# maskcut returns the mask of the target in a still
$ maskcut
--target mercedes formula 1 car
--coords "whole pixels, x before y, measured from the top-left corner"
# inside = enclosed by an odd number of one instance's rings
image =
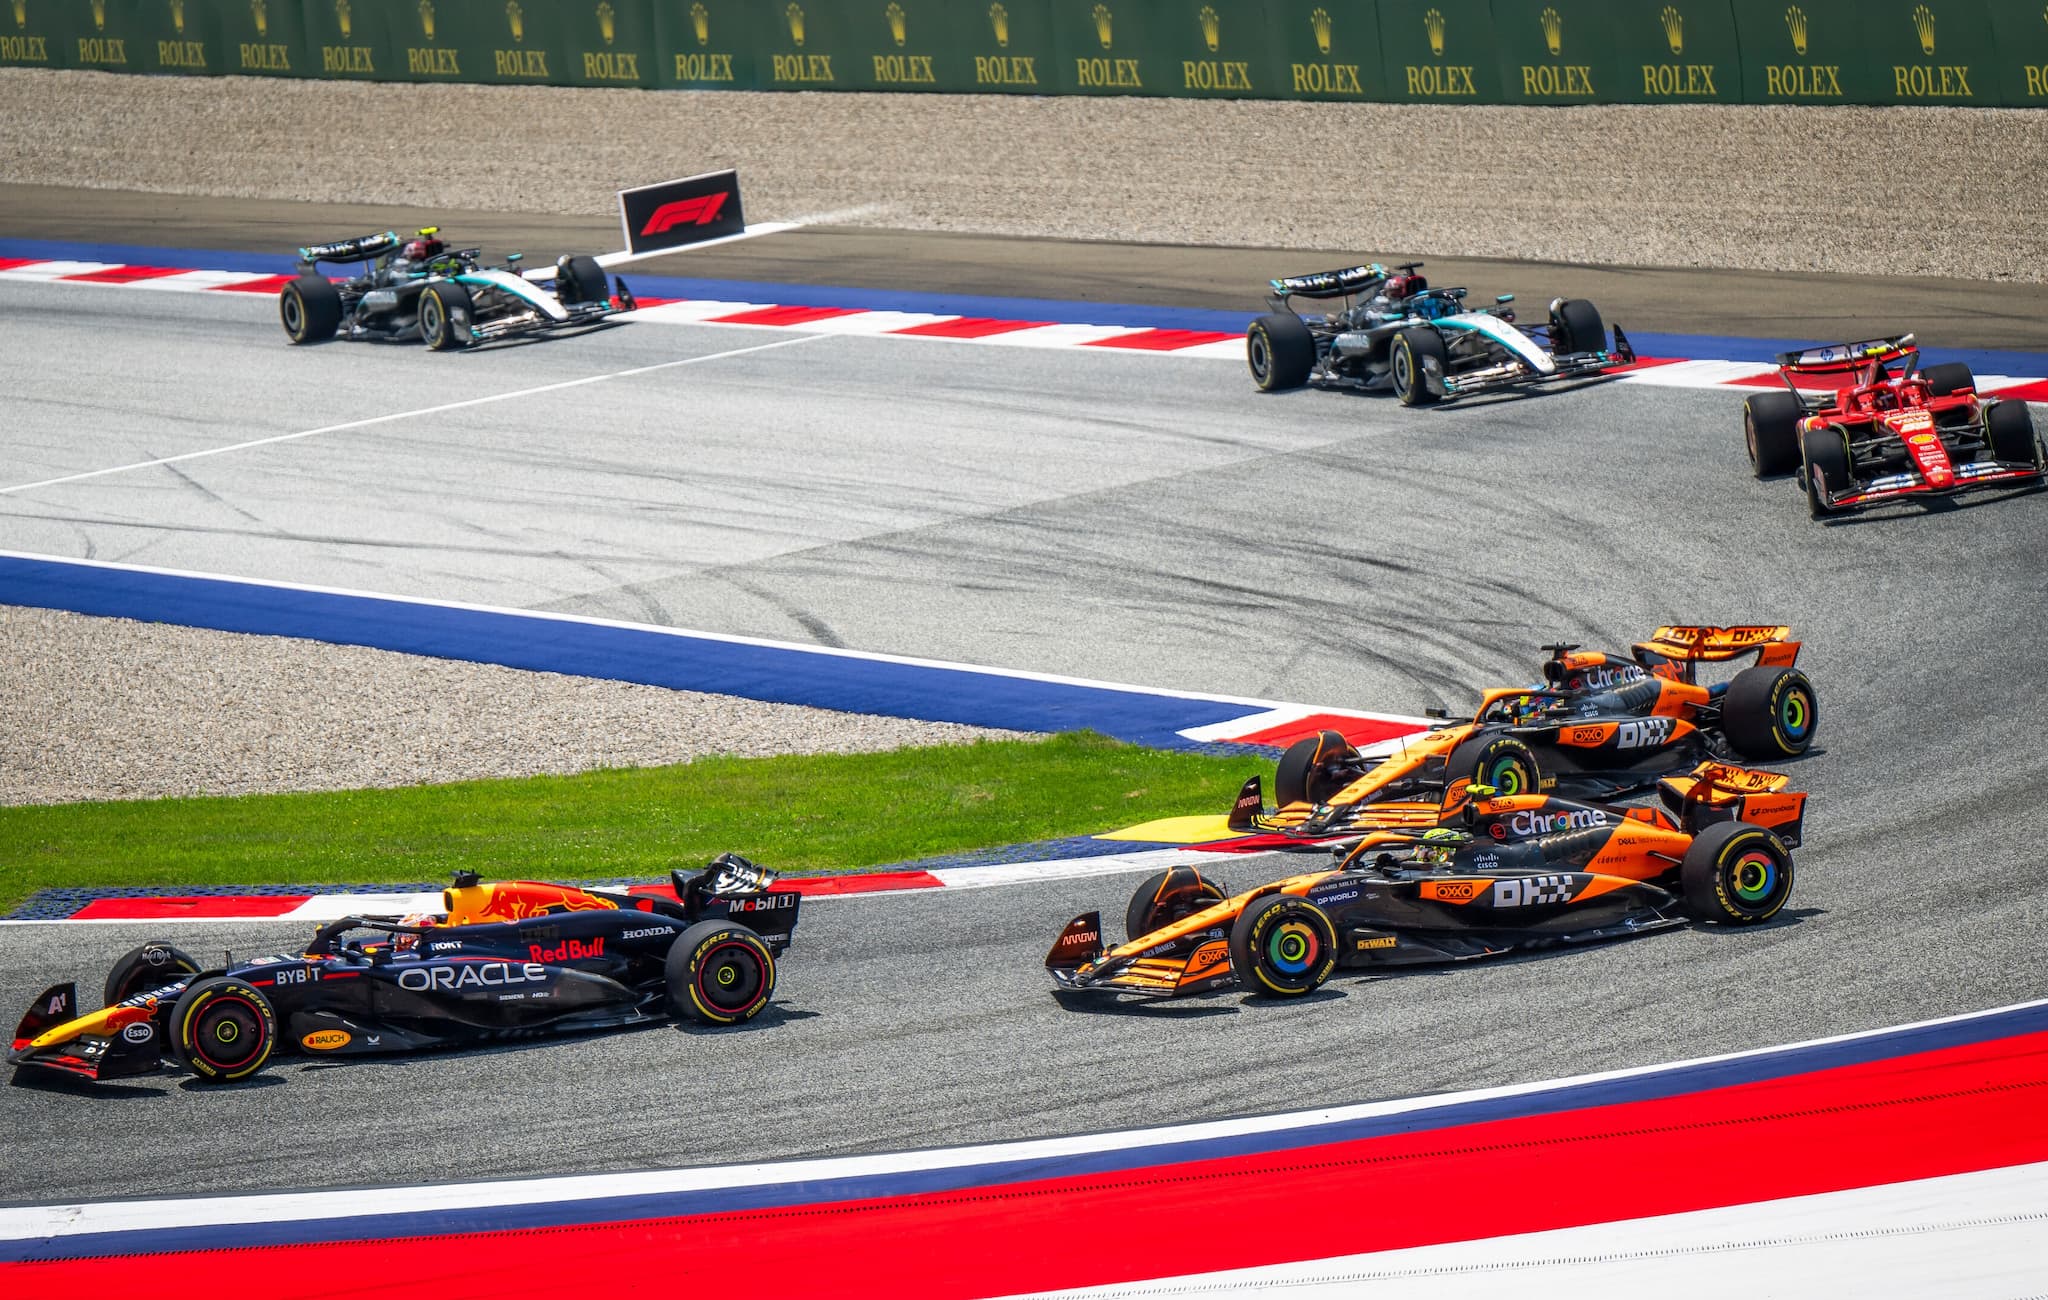
[[[1237,986],[1270,997],[1299,997],[1319,987],[1338,969],[1464,960],[1533,947],[1636,935],[1695,921],[1741,926],[1766,922],[1784,907],[1794,882],[1790,849],[1799,845],[1806,795],[1785,792],[1781,775],[1710,764],[1660,783],[1661,806],[1621,807],[1534,794],[1482,796],[1465,805],[1453,823],[1423,831],[1371,831],[1331,869],[1299,874],[1234,895],[1193,868],[1176,867],[1141,884],[1127,909],[1125,944],[1105,946],[1099,912],[1070,921],[1045,958],[1057,990],[1165,999]]]
[[[1758,393],[1744,403],[1744,432],[1749,457],[1758,478],[1796,474],[1814,519],[1890,500],[2048,481],[2048,455],[2024,401],[1995,401],[1978,395],[1969,365],[1957,362],[1920,368],[1914,335],[1780,353],[1776,360],[1787,391]],[[1808,394],[1797,386],[1804,377],[1832,390]]]
[[[449,249],[431,226],[403,245],[394,231],[298,249],[300,275],[280,290],[280,319],[292,344],[308,344],[339,336],[348,339],[419,339],[435,350],[459,349],[482,341],[595,324],[637,305],[621,278],[608,290],[604,269],[590,256],[563,256],[552,269],[522,270],[516,253],[501,267],[484,266],[479,248]],[[361,266],[360,273],[338,285],[318,271],[320,262]]]
[[[1434,826],[1442,809],[1456,806],[1469,782],[1512,795],[1558,790],[1602,798],[1645,788],[1661,777],[1730,751],[1744,760],[1775,760],[1803,754],[1812,744],[1818,720],[1817,697],[1808,678],[1794,666],[1801,643],[1789,639],[1789,627],[1660,627],[1626,656],[1552,644],[1540,686],[1488,690],[1471,722],[1436,727],[1383,756],[1364,756],[1333,730],[1302,739],[1283,752],[1275,772],[1276,811],[1264,811],[1259,777],[1246,781],[1229,816],[1232,828],[1269,830],[1306,838],[1323,838],[1361,826]],[[1727,662],[1754,655],[1756,662],[1725,681],[1701,684],[1696,674],[1699,664]]]
[[[741,1023],[759,1014],[775,990],[777,958],[791,940],[801,897],[774,887],[774,874],[729,853],[698,873],[672,872],[676,899],[532,882],[484,883],[464,872],[443,895],[446,915],[394,921],[349,917],[321,927],[304,950],[206,967],[167,942],[149,942],[123,956],[106,976],[104,1008],[81,1016],[74,984],[59,984],[41,994],[17,1027],[9,1059],[18,1068],[60,1071],[98,1081],[152,1073],[175,1061],[206,1082],[229,1082],[253,1076],[279,1049],[332,1057],[401,1052],[540,1034],[630,1025],[674,1015],[717,1026]]]
[[[1511,295],[1501,295],[1489,309],[1467,310],[1465,288],[1431,288],[1416,262],[1389,271],[1378,263],[1271,281],[1270,312],[1253,321],[1247,331],[1247,360],[1255,383],[1264,392],[1292,389],[1307,384],[1372,391],[1392,389],[1406,405],[1419,405],[1498,389],[1542,384],[1591,375],[1636,360],[1625,334],[1617,325],[1611,351],[1600,313],[1590,301],[1558,299],[1550,303],[1547,323],[1526,332],[1516,327]],[[1341,310],[1304,317],[1293,308],[1294,299],[1321,300],[1344,299]]]

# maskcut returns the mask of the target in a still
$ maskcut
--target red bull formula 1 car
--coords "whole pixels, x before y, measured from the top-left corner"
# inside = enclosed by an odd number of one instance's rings
[[[1466,960],[1532,947],[1624,937],[1696,921],[1745,927],[1769,920],[1784,907],[1793,886],[1791,850],[1800,843],[1805,795],[1785,792],[1785,776],[1709,763],[1691,774],[1661,781],[1659,806],[1625,807],[1533,794],[1507,796],[1482,792],[1428,831],[1375,830],[1362,836],[1333,869],[1303,873],[1230,896],[1221,883],[1183,866],[1141,884],[1127,910],[1125,944],[1106,945],[1099,912],[1071,921],[1045,958],[1058,992],[1168,998],[1235,987],[1275,998],[1298,997],[1317,989],[1338,969]]]
[[[393,921],[351,917],[322,926],[304,950],[207,967],[166,942],[148,942],[120,959],[106,977],[103,1009],[81,1015],[74,984],[58,984],[40,995],[16,1029],[9,1060],[17,1067],[106,1080],[149,1074],[176,1062],[207,1083],[246,1080],[281,1050],[333,1057],[402,1052],[548,1033],[606,1028],[677,1016],[715,1025],[739,1024],[761,1013],[775,989],[778,956],[791,941],[800,901],[797,892],[773,888],[774,874],[729,853],[697,873],[673,872],[676,899],[532,882],[484,883],[464,872],[442,896],[446,915]]]
[[[1776,360],[1787,391],[1758,393],[1744,403],[1744,431],[1748,456],[1759,479],[1796,473],[1814,519],[1884,502],[1999,486],[2038,485],[2048,480],[2048,457],[2025,402],[1991,400],[1978,395],[1969,366],[1953,362],[1920,369],[1913,334],[1891,338],[1813,348],[1779,355]],[[1807,394],[1797,386],[1802,377],[1838,390]]]
[[[1276,831],[1305,838],[1325,838],[1362,826],[1435,826],[1441,809],[1456,804],[1466,783],[1477,783],[1511,796],[1559,790],[1598,798],[1621,795],[1730,751],[1739,759],[1773,761],[1805,753],[1818,724],[1817,698],[1809,679],[1794,666],[1800,647],[1785,626],[1708,627],[1667,625],[1623,655],[1552,645],[1541,685],[1487,691],[1471,722],[1437,727],[1383,756],[1365,756],[1334,731],[1299,740],[1282,754],[1275,773],[1276,811],[1266,813],[1259,777],[1248,780],[1232,806],[1232,829]],[[1724,682],[1700,683],[1697,667],[1751,657],[1756,661]]]

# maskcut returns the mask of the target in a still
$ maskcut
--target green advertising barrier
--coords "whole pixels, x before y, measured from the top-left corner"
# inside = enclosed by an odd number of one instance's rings
[[[216,8],[209,0],[128,0],[132,6],[131,31],[131,55],[139,51],[142,57],[141,70],[152,73],[180,75],[218,75],[237,71],[225,58],[219,35]]]
[[[1989,6],[1995,43],[1990,82],[2005,105],[2048,107],[2048,7],[2037,0],[1992,0]]]
[[[653,0],[655,83],[663,88],[744,90],[766,85],[765,74],[757,65],[756,51],[762,47],[759,18],[766,0]]]
[[[982,92],[1045,94],[1054,91],[1059,72],[1054,31],[1052,0],[993,0],[983,9],[979,0],[970,0],[960,6],[970,28],[968,47],[974,73],[973,89]]]
[[[1154,0],[1148,17],[1151,39],[1166,70],[1165,92],[1180,97],[1274,98],[1285,94],[1288,83],[1283,72],[1267,5],[1261,0]]]
[[[392,77],[405,80],[495,84],[548,83],[560,79],[565,60],[557,35],[561,14],[558,0],[400,0],[390,6],[389,25],[398,61]],[[357,0],[358,9],[367,7],[363,0]]]
[[[1483,0],[1379,0],[1379,26],[1388,99],[1399,102],[1498,103],[1503,101],[1499,55],[1491,14]]]
[[[308,61],[318,76],[331,79],[380,80],[401,79],[404,74],[404,56],[399,47],[392,22],[400,6],[392,0],[303,0],[301,11]]]
[[[214,28],[220,42],[222,71],[244,75],[288,77],[315,77],[320,71],[317,51],[309,50],[302,4],[295,0],[196,0],[213,6]]]
[[[1112,94],[1151,95],[1174,94],[1179,70],[1162,54],[1162,44],[1151,36],[1155,6],[1143,0],[1053,0],[1052,17],[1059,74],[1056,87],[1060,93],[1096,95]]]
[[[1050,0],[771,0],[763,85],[814,85],[873,91],[1046,93],[1053,88],[1054,68]]]
[[[1266,0],[1267,23],[1273,34],[1276,73],[1280,79],[1276,93],[1287,98],[1342,100],[1384,100],[1387,96],[1385,68],[1380,47],[1378,13],[1369,0]]]
[[[1667,3],[1631,3],[1621,0],[1610,7],[1609,16],[1618,78],[1607,90],[1610,101],[1636,103],[1695,102],[1741,103],[1743,96],[1741,49],[1730,0],[1671,0]]]
[[[70,20],[65,8],[78,0],[7,0],[7,14],[0,18],[0,66],[62,68],[70,66]]]
[[[1613,7],[1607,0],[1492,0],[1491,9],[1501,64],[1501,90],[1507,103],[1584,104],[1612,101],[1622,81],[1612,42]]]
[[[653,0],[559,0],[559,32],[563,61],[556,80],[563,84],[590,86],[652,87],[657,84],[656,31]]]
[[[143,11],[144,0],[71,0],[61,20],[67,63],[72,68],[137,73],[152,71],[145,48],[152,25]]]
[[[1741,49],[1745,101],[1753,103],[1860,104],[1885,102],[1886,84],[1876,79],[1863,29],[1868,25],[1866,0],[1732,0]]]
[[[763,89],[853,89],[859,87],[847,6],[827,0],[759,0],[749,7],[756,15],[756,84]]]
[[[1878,100],[1899,104],[1983,105],[2001,103],[1995,70],[1995,49],[1989,9],[1981,0],[1865,0],[1858,6],[1873,79],[1879,83]]]

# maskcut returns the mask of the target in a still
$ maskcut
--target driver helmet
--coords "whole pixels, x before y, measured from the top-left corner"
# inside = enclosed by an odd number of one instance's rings
[[[439,913],[414,913],[401,918],[400,925],[433,928],[440,925],[445,921],[444,915]],[[392,948],[395,954],[416,950],[421,936],[414,933],[397,933],[392,936]]]
[[[438,239],[425,237],[410,240],[402,249],[402,257],[416,263],[424,263],[445,251],[445,244]]]

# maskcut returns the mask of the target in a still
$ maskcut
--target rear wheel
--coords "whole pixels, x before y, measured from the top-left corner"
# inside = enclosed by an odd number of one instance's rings
[[[1750,396],[1744,403],[1744,431],[1748,454],[1756,476],[1761,479],[1789,474],[1798,469],[1800,462],[1799,422],[1805,412],[1799,399],[1789,392],[1767,392]]]
[[[1435,359],[1439,375],[1448,370],[1448,354],[1442,339],[1432,328],[1410,328],[1396,335],[1390,347],[1389,366],[1393,388],[1403,404],[1412,406],[1431,404],[1440,399],[1428,385],[1426,365],[1430,359]]]
[[[1850,486],[1850,464],[1846,434],[1831,426],[1808,429],[1802,436],[1803,473],[1811,516],[1817,519],[1837,513],[1837,509],[1828,503],[1828,494],[1840,493]]]
[[[1932,395],[1938,397],[1975,388],[1974,377],[1968,363],[1953,362],[1926,367],[1920,371],[1920,378],[1927,384]]]
[[[1686,909],[1695,919],[1733,925],[1758,924],[1777,914],[1788,899],[1794,881],[1791,856],[1782,841],[1770,830],[1741,822],[1719,822],[1708,827],[1692,840],[1681,865],[1681,890]]]
[[[304,275],[286,284],[280,292],[279,307],[282,326],[293,344],[305,344],[326,340],[336,333],[343,315],[342,300],[338,289],[323,276]]]
[[[575,255],[562,258],[558,265],[557,296],[564,306],[605,301],[608,297],[605,271],[595,258],[585,255]]]
[[[2024,401],[2001,401],[1990,404],[1986,409],[1985,418],[1987,439],[1993,457],[2001,462],[2033,464],[2041,468],[2039,448],[2030,412]]]
[[[1733,748],[1747,760],[1770,760],[1804,754],[1810,746],[1818,721],[1817,698],[1809,679],[1796,668],[1757,666],[1741,670],[1731,681],[1722,703],[1721,727]]]
[[[170,1034],[175,1055],[203,1081],[220,1083],[233,1082],[253,1076],[268,1061],[276,1041],[276,1016],[264,994],[243,980],[223,976],[197,981],[182,994],[172,1011]]]
[[[1552,344],[1556,354],[1606,351],[1606,334],[1602,318],[1594,304],[1586,300],[1560,300],[1554,307],[1552,315]]]
[[[1244,985],[1254,993],[1276,997],[1300,997],[1321,986],[1334,971],[1337,953],[1336,929],[1327,914],[1315,904],[1295,895],[1273,894],[1257,900],[1242,911],[1231,929],[1229,948],[1233,969]]]
[[[698,922],[682,932],[670,947],[665,966],[668,1000],[674,1013],[710,1025],[730,1025],[751,1019],[767,1005],[775,986],[776,968],[772,951],[755,931],[731,921],[714,919]]]
[[[1498,796],[1531,795],[1540,790],[1540,768],[1533,748],[1517,737],[1507,735],[1477,736],[1466,741],[1453,750],[1446,763],[1445,776],[1447,785],[1463,778],[1475,784],[1491,787]]]
[[[1342,734],[1333,730],[1324,730],[1311,737],[1305,737],[1289,746],[1278,762],[1275,775],[1275,798],[1279,808],[1302,802],[1321,804],[1349,782],[1326,770],[1330,764],[1357,758],[1357,752]]]
[[[451,350],[466,347],[472,340],[469,323],[473,306],[469,293],[462,285],[451,281],[441,281],[429,285],[421,291],[418,316],[421,337],[431,350]]]
[[[1305,323],[1292,312],[1273,312],[1254,320],[1246,331],[1247,362],[1256,386],[1263,391],[1281,391],[1301,387],[1307,380],[1316,362],[1316,346],[1313,336]]]
[[[200,967],[190,956],[164,941],[152,941],[131,950],[114,963],[105,981],[103,1006],[112,1006],[131,997],[171,984],[181,977],[198,973]]]
[[[1126,936],[1133,940],[1199,912],[1228,896],[1220,883],[1205,877],[1192,867],[1176,867],[1148,878],[1134,893],[1126,913]]]

